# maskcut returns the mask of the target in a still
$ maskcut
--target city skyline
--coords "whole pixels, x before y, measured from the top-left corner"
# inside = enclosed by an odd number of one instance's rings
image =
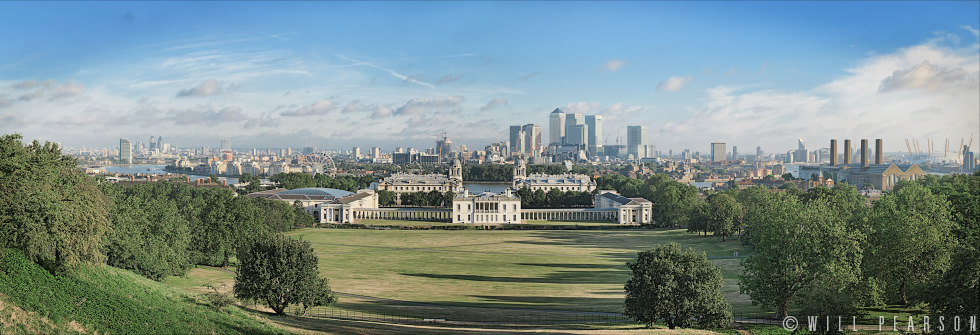
[[[710,141],[761,148],[768,152],[784,152],[800,136],[812,143],[828,143],[831,138],[883,138],[886,152],[904,151],[903,138],[968,138],[979,135],[980,22],[977,2],[820,3],[472,3],[299,3],[277,6],[261,3],[94,4],[0,3],[0,41],[0,131],[61,143],[67,147],[115,147],[121,137],[141,142],[149,135],[161,136],[176,147],[214,146],[228,138],[238,147],[315,147],[329,149],[358,147],[431,147],[442,130],[456,142],[474,149],[507,139],[509,125],[543,125],[542,139],[550,139],[548,114],[557,107],[568,113],[603,116],[602,144],[614,144],[619,136],[625,142],[627,125],[648,126],[647,143],[661,151],[690,149],[707,153]],[[419,19],[400,22],[401,15]]]

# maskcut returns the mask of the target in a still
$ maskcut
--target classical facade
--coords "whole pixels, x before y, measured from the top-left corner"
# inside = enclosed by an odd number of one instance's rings
[[[397,198],[404,193],[439,191],[440,192],[453,192],[457,193],[461,192],[463,188],[462,181],[462,167],[460,162],[457,158],[452,164],[447,175],[432,174],[420,175],[397,173],[383,179],[378,185],[377,190],[394,192]]]
[[[267,199],[285,201],[291,204],[299,201],[306,211],[312,215],[318,223],[353,223],[356,217],[355,210],[378,209],[378,198],[374,190],[360,190],[356,193],[328,188],[301,188],[291,190],[279,189],[257,192],[249,194],[248,198],[262,197]]]
[[[601,190],[594,197],[594,207],[597,209],[615,209],[617,212],[617,222],[621,224],[652,224],[652,202],[643,198],[627,198],[611,190]]]
[[[469,194],[469,192],[464,190],[464,192],[456,196],[453,201],[452,208],[452,223],[480,224],[514,224],[521,223],[521,200],[509,190],[499,194],[491,192],[486,192],[479,194]]]
[[[568,191],[591,192],[596,189],[596,183],[588,176],[580,174],[571,174],[553,175],[537,174],[527,175],[526,163],[521,159],[516,159],[513,170],[513,182],[512,187],[515,191],[526,187],[533,191],[542,190],[546,192],[552,189],[557,189],[561,191]]]

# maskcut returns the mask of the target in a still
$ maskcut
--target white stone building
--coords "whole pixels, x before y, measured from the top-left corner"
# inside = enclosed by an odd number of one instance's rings
[[[484,224],[490,225],[505,224],[516,224],[521,223],[521,200],[508,189],[502,193],[485,192],[480,194],[470,194],[467,190],[454,198],[452,206],[452,222],[456,223],[473,224],[477,225]]]
[[[618,210],[617,221],[621,224],[652,224],[652,202],[643,198],[627,198],[611,190],[601,190],[594,197],[594,207],[597,209],[614,209]]]
[[[312,215],[318,223],[354,223],[356,209],[378,209],[378,198],[374,190],[360,190],[356,193],[330,188],[301,188],[291,190],[279,189],[257,192],[249,194],[248,198],[261,197],[272,200],[281,200],[292,204],[298,200],[306,211]]]
[[[457,158],[452,164],[447,175],[432,174],[420,175],[397,173],[383,179],[378,185],[377,190],[381,190],[394,192],[397,198],[404,193],[439,191],[443,193],[450,192],[460,193],[463,189],[462,181],[462,167],[460,162]]]
[[[552,189],[557,189],[561,191],[568,191],[591,192],[595,190],[597,186],[595,182],[588,176],[580,174],[571,174],[553,175],[537,174],[527,175],[526,163],[521,159],[516,159],[513,171],[513,182],[512,187],[515,191],[526,187],[533,191],[542,190],[546,192]]]

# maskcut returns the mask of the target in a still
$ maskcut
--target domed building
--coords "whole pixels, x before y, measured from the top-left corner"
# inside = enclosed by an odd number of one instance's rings
[[[403,173],[396,173],[383,179],[378,185],[377,190],[391,191],[395,193],[396,198],[400,198],[401,194],[406,193],[438,191],[444,193],[448,192],[461,193],[463,189],[462,164],[458,159],[454,159],[447,175],[435,174],[418,175]]]

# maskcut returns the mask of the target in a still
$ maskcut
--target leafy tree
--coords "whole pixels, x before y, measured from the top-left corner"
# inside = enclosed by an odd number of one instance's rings
[[[940,314],[953,315],[974,315],[980,311],[980,240],[972,238],[964,243],[960,243],[953,254],[950,268],[940,277],[933,281],[928,290],[929,294],[924,295],[925,299],[931,309]]]
[[[865,263],[867,274],[885,283],[886,294],[894,300],[905,306],[909,303],[908,291],[910,287],[924,284],[943,273],[949,267],[951,252],[953,222],[950,218],[949,204],[943,197],[932,193],[918,183],[908,183],[896,191],[886,195],[874,203],[869,216],[870,232],[866,256],[869,261]]]
[[[239,183],[247,183],[244,189],[246,193],[252,193],[257,192],[262,190],[261,182],[260,178],[251,174],[247,173],[243,173],[243,174],[239,176]]]
[[[317,258],[308,241],[294,240],[277,233],[269,238],[259,239],[249,246],[238,250],[239,266],[235,281],[234,295],[241,300],[254,300],[263,301],[279,315],[283,315],[286,307],[292,304],[302,304],[306,307],[328,305],[336,300],[329,287],[327,280],[318,276]]]
[[[185,275],[191,264],[188,252],[190,241],[190,227],[186,219],[180,215],[175,202],[169,198],[167,193],[170,183],[153,183],[124,187],[107,183],[101,188],[114,199],[114,205],[111,212],[112,228],[106,237],[105,253],[108,265],[131,270],[153,280],[161,280],[167,276]]]
[[[62,272],[81,262],[98,262],[103,260],[101,249],[104,235],[109,228],[109,199],[98,189],[95,179],[87,176],[79,169],[74,158],[63,156],[57,144],[47,142],[42,145],[37,140],[27,145],[22,144],[20,135],[0,135],[0,248],[11,247],[22,250],[27,257],[55,273]]]
[[[709,219],[708,209],[706,204],[701,203],[696,206],[691,212],[691,217],[687,226],[687,231],[694,233],[702,233],[706,236],[708,230],[710,218]]]
[[[297,226],[296,212],[294,206],[286,202],[258,197],[251,199],[253,206],[257,209],[256,214],[258,214],[262,223],[260,224],[269,231],[274,232],[284,232],[303,226]]]
[[[782,193],[773,193],[768,202],[757,206],[750,228],[752,236],[753,254],[742,260],[743,272],[740,278],[740,291],[749,295],[754,304],[760,304],[767,308],[776,308],[776,317],[787,317],[789,305],[794,302],[804,302],[809,299],[828,296],[828,292],[843,291],[858,282],[860,277],[863,234],[840,216],[830,210],[830,206],[824,201],[819,200],[801,204],[795,196]],[[859,301],[853,300],[838,302],[852,306]]]
[[[380,207],[381,206],[391,206],[395,205],[395,193],[391,191],[383,190],[377,191]]]
[[[638,253],[636,261],[627,263],[632,275],[625,285],[626,296],[624,314],[641,323],[651,326],[658,320],[663,320],[671,330],[677,327],[714,328],[726,327],[732,320],[731,307],[725,300],[721,290],[723,279],[719,269],[707,259],[703,252],[699,253],[690,248],[683,252],[677,243],[666,245],[660,245],[650,250]]]
[[[716,236],[721,236],[724,242],[728,236],[733,235],[740,225],[742,216],[742,207],[730,194],[721,193],[713,196],[708,199],[707,212],[707,228],[713,232]]]
[[[293,210],[295,214],[295,220],[294,227],[298,228],[305,227],[315,227],[317,220],[311,214],[306,211],[301,202],[298,200],[293,203]]]

